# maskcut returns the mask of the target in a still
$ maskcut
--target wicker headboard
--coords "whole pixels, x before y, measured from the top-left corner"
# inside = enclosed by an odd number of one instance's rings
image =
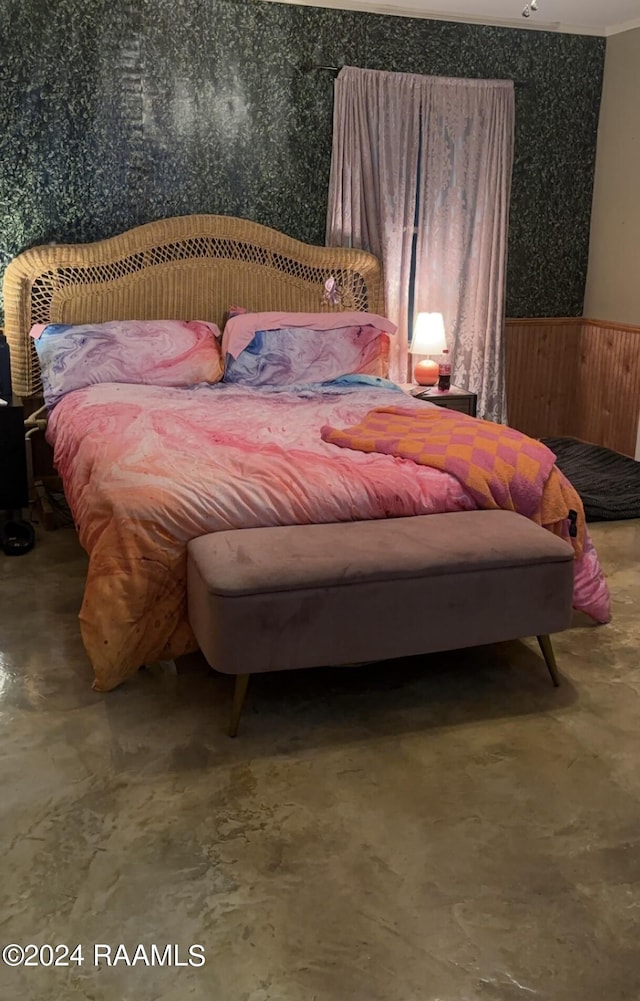
[[[231,303],[253,310],[332,311],[322,296],[327,278],[334,276],[341,300],[335,309],[384,313],[381,265],[373,255],[360,250],[309,246],[270,228],[238,218],[212,215],[193,215],[166,219],[143,225],[109,239],[88,244],[39,246],[19,254],[7,267],[4,280],[5,332],[10,345],[13,389],[19,397],[33,396],[42,390],[37,356],[28,333],[34,323],[75,323],[125,319],[200,319],[214,321],[220,326]]]

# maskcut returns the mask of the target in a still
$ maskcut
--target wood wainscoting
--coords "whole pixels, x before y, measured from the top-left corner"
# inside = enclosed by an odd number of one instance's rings
[[[508,319],[505,327],[507,406],[509,424],[536,438],[548,436],[572,436],[634,456],[640,415],[640,327],[576,317],[572,318]]]

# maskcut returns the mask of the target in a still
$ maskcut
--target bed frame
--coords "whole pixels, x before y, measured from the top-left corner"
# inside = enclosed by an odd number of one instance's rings
[[[35,323],[81,323],[123,319],[198,319],[216,322],[221,328],[231,303],[253,310],[307,311],[356,310],[384,314],[382,271],[378,259],[364,251],[348,248],[326,248],[305,244],[268,227],[239,218],[214,215],[192,215],[165,219],[143,225],[111,238],[88,244],[39,246],[22,252],[8,264],[4,277],[5,331],[10,347],[14,394],[22,398],[40,395],[42,388],[38,359],[28,332]],[[325,282],[333,277],[339,298],[333,307],[324,298]]]
[[[21,397],[34,397],[41,389],[40,370],[29,332],[34,323],[80,323],[130,319],[197,319],[213,321],[221,327],[231,304],[252,310],[307,311],[355,310],[384,313],[381,265],[375,257],[361,250],[312,247],[261,225],[231,217],[198,214],[153,222],[95,244],[40,246],[17,255],[5,272],[6,335],[10,343],[14,391]],[[504,616],[502,587],[493,610],[500,631],[505,621],[522,623],[515,636],[565,627],[565,620],[523,619],[533,591],[525,580],[518,603],[521,616]],[[368,543],[360,548],[379,560],[387,581],[389,542],[378,533],[392,533],[394,554],[399,555],[397,526],[380,519],[364,525]],[[511,560],[527,563],[522,534],[540,533],[541,545],[535,545],[531,562],[535,572],[543,544],[562,546],[551,534],[514,515]],[[342,533],[358,532],[357,522],[327,527],[341,535],[322,549],[337,583],[344,584]],[[417,518],[438,535],[444,522],[461,535],[464,567],[469,568],[469,546],[464,514]],[[280,657],[252,668],[241,663],[232,729],[235,733],[248,670],[269,670],[282,661]],[[358,634],[370,644],[353,648],[353,660],[365,660],[380,652],[369,626]],[[351,624],[381,622],[387,640],[386,618],[373,605],[349,620]],[[568,548],[566,580],[559,587],[569,612],[572,579],[572,551]],[[310,540],[319,526],[285,527],[285,531]],[[479,561],[487,560],[483,533],[473,530]],[[325,282],[333,277],[338,295],[335,305],[325,299]],[[477,575],[472,572],[468,607],[473,607],[478,589]],[[342,635],[334,659],[323,653],[322,663],[337,663],[344,652]],[[288,641],[290,636],[278,626],[276,616],[271,639]],[[328,628],[321,622],[316,635],[330,637],[335,621],[331,613]],[[555,591],[544,576],[545,593],[555,611]],[[496,512],[468,512],[466,518],[489,520]],[[469,644],[503,637],[483,634],[468,639]],[[429,554],[433,547],[425,545],[425,576],[430,577]],[[410,540],[407,553],[415,567],[416,544]],[[385,655],[406,655],[409,650],[399,647],[385,651]],[[311,651],[315,644],[304,637],[298,648]],[[505,588],[515,602],[519,590],[510,584]],[[408,575],[403,572],[397,582],[399,595]],[[485,624],[492,613],[487,611],[475,619]],[[204,650],[207,638],[208,618],[201,634]],[[252,531],[271,533],[280,531],[276,526]],[[443,575],[434,577],[439,594]],[[390,599],[386,596],[380,607],[388,609]],[[344,613],[342,592],[336,598]],[[424,649],[421,629],[417,647]],[[242,545],[250,537],[242,529]]]

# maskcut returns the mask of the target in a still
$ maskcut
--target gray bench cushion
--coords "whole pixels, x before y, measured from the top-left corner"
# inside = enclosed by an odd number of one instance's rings
[[[573,585],[573,551],[569,545],[516,513],[498,511],[473,511],[374,521],[250,529],[218,533],[191,541],[188,547],[189,618],[199,644],[211,666],[225,673],[246,673],[374,660],[555,632],[569,626]]]

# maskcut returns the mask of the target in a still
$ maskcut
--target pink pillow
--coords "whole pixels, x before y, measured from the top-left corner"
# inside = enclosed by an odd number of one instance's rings
[[[386,376],[388,370],[389,336],[395,332],[395,325],[385,318],[364,312],[350,312],[314,314],[269,312],[243,314],[230,319],[226,325],[223,337],[223,351],[225,362],[224,382],[255,386],[297,386],[325,383],[350,375]]]
[[[230,316],[224,330],[222,341],[222,351],[224,356],[230,355],[235,359],[248,346],[257,331],[265,331],[288,328],[304,328],[319,331],[336,329],[354,326],[373,326],[379,331],[393,335],[396,331],[396,325],[386,318],[375,314],[356,311],[326,313],[284,312],[275,311],[261,312],[250,312],[240,307],[231,307],[240,310],[236,315]]]

